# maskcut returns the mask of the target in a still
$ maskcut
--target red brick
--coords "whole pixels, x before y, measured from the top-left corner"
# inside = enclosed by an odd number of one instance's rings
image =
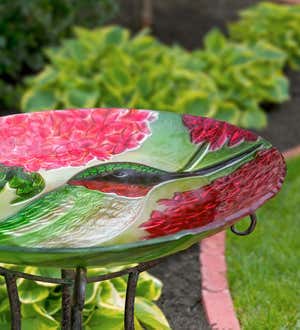
[[[207,291],[208,290],[202,290],[203,303],[208,322],[212,329],[221,330],[240,330],[239,322],[235,315],[235,313],[230,294],[228,290],[221,291],[216,293]]]
[[[200,264],[205,266],[203,267],[202,268],[202,272],[206,270],[208,270],[210,273],[211,271],[218,272],[223,272],[225,273],[227,269],[226,264],[225,257],[223,254],[215,255],[210,255],[204,252],[201,252],[200,255]]]

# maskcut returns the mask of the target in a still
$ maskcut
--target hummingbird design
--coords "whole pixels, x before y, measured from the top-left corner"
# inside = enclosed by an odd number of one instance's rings
[[[230,224],[254,210],[279,190],[285,174],[285,165],[280,153],[266,141],[253,133],[223,122],[201,117],[143,110],[125,109],[78,109],[15,115],[1,118],[0,147],[0,208],[1,212],[0,233],[0,245],[34,247],[86,247],[127,243],[190,231],[215,223]]]

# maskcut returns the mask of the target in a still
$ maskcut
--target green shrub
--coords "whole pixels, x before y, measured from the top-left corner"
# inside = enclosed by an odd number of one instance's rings
[[[204,45],[204,50],[194,51],[194,56],[199,57],[204,64],[203,71],[213,79],[217,87],[220,100],[220,109],[217,117],[226,120],[237,123],[242,126],[260,128],[266,126],[267,118],[260,105],[263,102],[280,103],[288,99],[288,82],[282,72],[282,69],[286,58],[284,53],[276,48],[262,41],[251,46],[244,44],[229,41],[217,30],[213,30],[205,36]],[[236,118],[235,121],[230,118]]]
[[[218,118],[247,127],[262,128],[266,123],[266,118],[259,106],[264,101],[280,102],[288,98],[288,84],[281,71],[285,58],[283,52],[263,43],[251,47],[230,42],[217,31],[210,32],[205,41],[205,50],[188,52],[178,46],[170,47],[163,45],[144,31],[131,38],[127,30],[119,27],[106,27],[90,31],[82,28],[75,29],[76,38],[64,40],[61,47],[49,49],[47,52],[50,62],[39,75],[27,80],[27,90],[22,99],[22,110],[33,111],[44,109],[87,107],[124,107],[153,109],[195,114]]]
[[[43,47],[48,45],[57,44],[59,39],[70,35],[71,27],[75,24],[90,27],[100,24],[116,12],[116,5],[114,0],[87,0],[87,1],[75,0],[1,0],[0,7],[0,106],[14,106],[17,98],[14,89],[14,85],[20,81],[24,74],[35,72],[43,67],[44,63]]]
[[[241,19],[235,23],[230,25],[230,36],[235,40],[245,42],[255,43],[263,40],[274,46],[275,46],[284,51],[287,55],[288,64],[295,69],[300,69],[300,5],[290,6],[263,2],[240,12]]]
[[[63,41],[61,48],[52,48],[47,51],[50,63],[41,73],[32,79],[28,79],[28,89],[22,100],[22,107],[24,111],[33,111],[41,109],[102,106],[109,107],[128,107],[162,109],[173,111],[184,111],[181,106],[182,97],[188,92],[199,93],[200,97],[208,99],[210,94],[216,91],[212,80],[201,72],[189,68],[192,55],[179,48],[169,48],[143,32],[130,39],[128,30],[118,27],[107,27],[90,31],[82,28],[75,28],[76,38]],[[208,114],[209,109],[205,108],[203,113]]]
[[[98,283],[87,284],[86,301],[83,313],[83,322],[86,330],[96,330],[119,329],[123,329],[123,312],[125,300],[126,286],[126,276]],[[22,316],[22,329],[26,330],[37,329],[41,329],[56,330],[60,329],[61,309],[61,286],[59,285],[19,279],[17,283],[18,287],[19,295],[22,306],[21,310]],[[162,285],[160,281],[147,273],[142,273],[139,279],[136,292],[135,309],[135,327],[137,330],[146,329],[150,330],[157,329],[165,330],[170,329],[168,323],[160,309],[153,303],[160,297]],[[5,280],[0,276],[0,329],[10,329],[10,324],[9,302],[6,291]],[[17,267],[17,270],[33,274],[41,275],[49,277],[60,277],[60,272],[50,268],[22,267]],[[108,272],[103,268],[88,270],[88,275],[92,276]]]

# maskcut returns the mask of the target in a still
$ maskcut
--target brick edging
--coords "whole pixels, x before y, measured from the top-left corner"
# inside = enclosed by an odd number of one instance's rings
[[[199,255],[201,279],[201,293],[202,301],[207,321],[212,330],[240,330],[241,328],[237,317],[234,308],[227,280],[227,267],[225,255],[225,250],[226,232],[224,231],[202,240],[200,244],[200,251]],[[293,158],[300,155],[300,145],[282,153],[285,159]]]
[[[285,159],[289,159],[294,158],[298,156],[300,156],[300,145],[297,146],[293,148],[289,149],[282,153]]]
[[[202,301],[206,317],[210,327],[215,330],[240,330],[240,326],[234,308],[227,280],[227,266],[225,256],[225,242],[226,232],[224,231],[202,240],[200,244],[200,253],[199,257],[200,261],[201,282],[201,289]]]

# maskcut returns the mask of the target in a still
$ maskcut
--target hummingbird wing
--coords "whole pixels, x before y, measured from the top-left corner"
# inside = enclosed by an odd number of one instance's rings
[[[65,185],[65,186],[46,194],[37,200],[28,205],[19,212],[0,223],[0,244],[28,246],[33,247],[77,247],[98,245],[117,236],[133,222],[140,205],[139,199],[130,199],[84,188],[86,187]]]

